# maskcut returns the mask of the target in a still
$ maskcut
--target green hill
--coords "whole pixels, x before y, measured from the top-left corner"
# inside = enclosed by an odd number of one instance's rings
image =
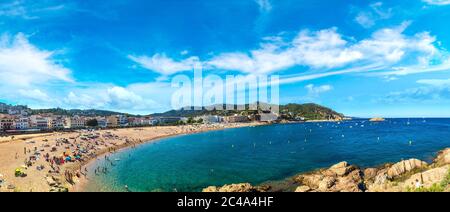
[[[326,107],[315,104],[288,104],[286,105],[280,105],[280,115],[285,119],[292,120],[297,118],[302,117],[308,120],[340,119],[344,118],[346,116]],[[161,117],[163,116],[168,117],[192,117],[206,115],[214,115],[227,116],[236,114],[247,115],[255,114],[262,111],[261,106],[263,104],[259,104],[258,110],[250,110],[249,105],[245,105],[245,110],[208,110],[204,107],[199,110],[194,110],[191,108],[187,110],[183,109],[179,110],[172,110],[164,113],[152,114],[152,116]],[[232,108],[238,108],[235,104]]]

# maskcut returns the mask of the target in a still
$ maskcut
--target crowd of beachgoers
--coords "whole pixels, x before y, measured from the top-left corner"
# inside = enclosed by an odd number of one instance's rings
[[[221,129],[260,125],[260,123],[241,123],[235,124],[195,125],[135,128],[108,130],[82,130],[74,132],[11,136],[0,138],[0,191],[5,192],[45,192],[52,191],[56,192],[77,191],[82,191],[81,185],[87,181],[88,171],[86,167],[89,163],[99,157],[103,157],[108,158],[108,154],[123,148],[135,146],[144,143],[154,141],[158,139],[171,136],[195,133]],[[105,174],[109,171],[102,168],[95,169],[96,174]]]

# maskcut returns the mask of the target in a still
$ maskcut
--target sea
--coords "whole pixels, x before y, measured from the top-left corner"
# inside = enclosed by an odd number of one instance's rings
[[[222,130],[167,138],[133,148],[125,149],[111,155],[108,159],[102,158],[89,165],[88,182],[84,187],[84,191],[107,192],[111,191],[154,192],[197,192],[209,186],[221,186],[227,184],[248,182],[255,185],[292,178],[297,174],[331,166],[342,161],[362,167],[374,167],[389,163],[394,163],[404,159],[416,158],[430,163],[440,150],[450,147],[450,119],[414,118],[416,119],[388,119],[384,122],[371,122],[365,118],[341,122],[329,122],[280,124]],[[106,173],[95,174],[93,169],[105,167]]]

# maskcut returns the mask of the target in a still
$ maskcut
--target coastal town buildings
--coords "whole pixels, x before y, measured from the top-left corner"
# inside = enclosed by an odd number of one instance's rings
[[[157,119],[159,124],[165,125],[168,124],[173,124],[178,122],[182,120],[181,119],[180,117],[158,117]]]
[[[113,115],[114,116],[109,116],[106,118],[107,124],[106,123],[107,127],[118,127],[119,125],[119,120],[117,116]]]
[[[26,130],[30,128],[30,121],[28,117],[18,117],[14,119],[14,126],[15,130]]]
[[[65,126],[65,121],[63,117],[61,116],[49,116],[51,117],[47,117],[47,122],[49,130],[50,129],[63,129]]]
[[[246,116],[238,115],[237,114],[233,116],[224,117],[224,121],[228,123],[239,123],[248,122],[249,120],[250,119]]]
[[[84,128],[86,123],[86,119],[83,117],[77,116],[73,116],[75,117],[69,117],[65,119],[65,128],[74,129],[80,128]]]
[[[124,115],[117,115],[118,121],[119,126],[123,127],[128,126],[128,117]]]
[[[5,115],[4,114],[0,115],[0,130],[3,131],[10,130],[14,128],[14,120],[13,116],[9,115]]]
[[[31,128],[37,129],[44,130],[48,129],[48,122],[47,118],[40,115],[32,115],[30,118]]]
[[[202,116],[195,118],[196,121],[201,120],[203,120],[203,123],[206,124],[214,124],[223,122],[223,117],[215,115],[205,115],[207,116]]]
[[[128,125],[131,126],[152,126],[157,124],[159,122],[155,119],[152,119],[154,118],[147,116],[149,117],[132,117],[128,118]]]
[[[269,112],[263,112],[261,113],[260,113],[256,116],[258,117],[257,120],[261,122],[269,122],[267,123],[276,122],[279,118],[280,117],[276,114]]]
[[[108,123],[106,118],[104,117],[96,117],[97,123],[98,123],[98,127],[102,128],[106,128],[108,126],[107,122]]]

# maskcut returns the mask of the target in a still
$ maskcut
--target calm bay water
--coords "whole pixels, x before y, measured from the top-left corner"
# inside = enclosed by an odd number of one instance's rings
[[[246,182],[257,184],[274,180],[281,180],[299,173],[326,167],[344,161],[364,167],[370,167],[389,162],[396,162],[403,159],[416,158],[430,162],[438,151],[450,146],[450,119],[390,119],[385,122],[377,123],[371,123],[366,120],[356,120],[339,123],[311,123],[276,125],[223,130],[192,135],[163,139],[156,143],[146,144],[133,149],[127,149],[112,155],[113,165],[104,160],[100,160],[90,167],[90,181],[86,187],[86,191],[125,191],[126,184],[131,191],[199,191],[207,186]],[[93,175],[93,169],[99,166],[108,167],[108,175]]]

